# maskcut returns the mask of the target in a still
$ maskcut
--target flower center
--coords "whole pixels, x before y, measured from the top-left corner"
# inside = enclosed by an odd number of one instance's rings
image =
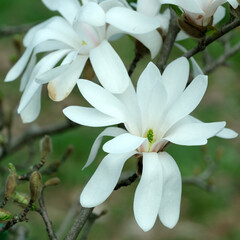
[[[149,129],[147,133],[147,138],[150,144],[152,144],[154,140],[154,134],[152,129]]]

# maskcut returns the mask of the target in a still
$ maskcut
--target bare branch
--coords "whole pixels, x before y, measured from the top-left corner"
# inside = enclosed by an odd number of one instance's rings
[[[171,17],[169,26],[169,30],[166,37],[162,47],[161,53],[156,65],[160,69],[161,73],[165,68],[167,63],[168,58],[170,54],[176,38],[179,31],[180,30],[177,21],[178,17],[174,10],[170,9],[171,13]]]
[[[10,36],[16,34],[23,33],[27,31],[37,23],[32,23],[30,24],[25,24],[17,26],[3,27],[0,28],[0,37],[5,37]]]
[[[197,46],[193,48],[187,52],[182,56],[184,56],[189,59],[189,58],[202,51],[209,45],[227,33],[240,25],[240,19],[238,19],[226,25],[221,29],[213,36],[207,38],[204,42],[200,41]]]

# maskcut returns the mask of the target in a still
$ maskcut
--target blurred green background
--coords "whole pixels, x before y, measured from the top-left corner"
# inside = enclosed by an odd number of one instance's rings
[[[182,203],[180,220],[174,229],[170,230],[164,227],[158,219],[151,232],[145,233],[136,225],[133,213],[133,198],[137,183],[113,193],[107,201],[95,209],[97,213],[106,208],[109,212],[95,223],[89,235],[89,239],[134,240],[162,239],[167,240],[236,240],[240,239],[240,153],[239,138],[228,140],[214,138],[209,140],[208,145],[203,147],[187,147],[171,145],[167,150],[174,158],[179,166],[183,177],[200,174],[206,167],[205,158],[217,159],[217,168],[210,180],[216,191],[209,193],[200,189],[195,186],[183,185]],[[54,151],[46,164],[50,164],[60,159],[69,145],[73,145],[75,149],[73,154],[69,158],[60,168],[57,175],[62,181],[59,186],[47,189],[45,193],[45,199],[49,215],[56,230],[65,218],[68,211],[78,198],[83,188],[105,154],[101,149],[96,160],[90,167],[83,171],[81,170],[86,161],[93,141],[104,128],[96,128],[80,127],[52,137]],[[230,67],[220,67],[213,73],[209,75],[209,86],[205,96],[193,115],[206,122],[227,120],[227,126],[239,132],[240,127],[240,95],[239,70],[240,55],[239,53],[230,59]],[[48,10],[41,1],[31,0],[0,0],[0,27],[40,22],[56,14]],[[6,114],[17,108],[20,99],[19,86],[19,80],[9,83],[3,83],[5,75],[12,65],[12,61],[17,58],[18,53],[14,46],[14,42],[21,40],[24,35],[17,35],[0,39],[0,90],[4,97],[4,110]],[[52,102],[47,95],[46,88],[43,91],[41,116],[32,125],[41,126],[65,120],[61,109],[72,104],[81,105],[86,104],[77,89],[65,100],[59,103]],[[29,222],[24,224],[29,230],[28,239],[48,239],[42,219],[34,212],[29,215]],[[128,68],[134,56],[134,43],[126,36],[112,44],[126,64]],[[0,162],[1,167],[7,168],[7,163],[12,162],[18,165],[25,165],[29,156],[29,146],[25,148]],[[18,137],[30,124],[23,125],[19,117],[15,112],[13,126],[13,135]],[[216,43],[207,48],[212,56],[216,58],[221,55],[223,49],[220,43]],[[148,55],[139,64],[133,75],[134,82],[150,60]],[[136,159],[131,159],[126,165],[125,171],[135,171]],[[36,152],[34,161],[39,162],[39,141],[37,140],[34,147]],[[235,36],[231,41],[232,45],[240,39],[240,33],[236,29]],[[5,208],[17,213],[22,211],[10,204]],[[186,47],[194,46],[196,42],[188,40],[184,43]],[[182,54],[175,49],[171,60]],[[27,192],[27,186],[23,184],[19,189]],[[1,175],[0,180],[1,186],[5,179]],[[20,171],[24,172],[32,164],[28,164],[25,169]],[[201,62],[201,53],[196,58]],[[9,238],[15,238],[8,233]],[[50,177],[44,177],[45,181]]]

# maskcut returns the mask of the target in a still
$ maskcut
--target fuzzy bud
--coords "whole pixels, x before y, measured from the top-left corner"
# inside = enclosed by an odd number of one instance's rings
[[[52,178],[45,182],[44,186],[46,187],[51,186],[55,186],[59,184],[60,183],[60,179],[56,177],[55,177],[53,178]]]
[[[25,208],[27,208],[25,207],[29,204],[30,200],[30,197],[24,193],[20,193],[15,191],[15,192],[12,197],[15,203],[16,202],[20,207]],[[31,210],[35,210],[35,206],[33,205],[31,208]]]
[[[0,223],[6,222],[12,219],[12,214],[8,211],[4,209],[0,208]]]
[[[6,185],[5,194],[6,199],[9,199],[15,191],[17,185],[17,181],[16,176],[15,174],[10,174],[7,179]]]
[[[8,163],[8,167],[9,171],[13,174],[18,174],[16,172],[16,168],[15,167],[12,163]]]
[[[40,147],[42,158],[46,159],[45,158],[52,152],[52,144],[51,139],[50,137],[46,135],[40,142]]]
[[[184,13],[181,19],[178,19],[178,23],[181,29],[190,36],[197,39],[202,39],[204,38],[207,31],[207,27],[211,25],[212,23],[213,18],[211,18],[211,20],[207,26],[202,26],[198,25],[191,20],[191,19],[187,17]]]
[[[39,199],[41,193],[42,187],[42,179],[41,175],[38,171],[34,171],[36,172],[33,172],[31,176],[29,181],[30,185],[30,188],[31,200],[34,202]]]

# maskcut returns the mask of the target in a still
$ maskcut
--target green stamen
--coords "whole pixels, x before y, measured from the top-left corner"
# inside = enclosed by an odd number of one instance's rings
[[[147,138],[150,144],[151,143],[152,143],[154,139],[152,138],[154,138],[154,134],[152,129],[149,129],[147,133]]]

